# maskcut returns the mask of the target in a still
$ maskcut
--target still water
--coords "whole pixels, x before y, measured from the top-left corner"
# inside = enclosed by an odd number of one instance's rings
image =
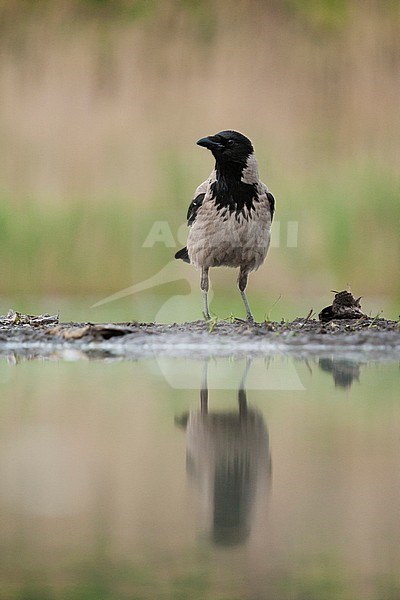
[[[328,355],[302,360],[280,355],[267,357],[201,360],[163,357],[136,361],[109,361],[21,360],[11,357],[0,359],[1,418],[0,423],[0,600],[133,600],[156,599],[226,600],[309,599],[400,599],[400,374],[398,361],[371,362]]]

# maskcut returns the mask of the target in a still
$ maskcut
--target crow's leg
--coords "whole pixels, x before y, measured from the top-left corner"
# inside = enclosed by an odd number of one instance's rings
[[[247,298],[245,293],[245,289],[247,284],[248,274],[247,272],[240,269],[238,280],[238,288],[240,292],[246,311],[247,319],[249,322],[253,323],[254,321]]]
[[[201,385],[200,394],[201,414],[208,414],[208,359],[204,361],[203,366]]]
[[[239,413],[240,417],[245,417],[247,414],[247,407],[246,382],[247,376],[251,365],[252,359],[248,357],[246,359],[246,364],[245,369],[240,382],[238,392],[238,397]]]
[[[210,319],[209,311],[208,306],[208,296],[207,296],[209,288],[209,281],[208,274],[209,268],[207,267],[208,268],[203,267],[202,269],[201,276],[201,284],[200,286],[202,291],[203,297],[203,303],[204,309],[203,314],[205,319],[208,320]]]

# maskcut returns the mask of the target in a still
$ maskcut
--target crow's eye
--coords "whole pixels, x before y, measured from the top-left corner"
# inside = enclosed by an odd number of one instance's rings
[[[234,144],[234,140],[232,139],[228,139],[227,145],[228,144],[230,146],[232,146]]]

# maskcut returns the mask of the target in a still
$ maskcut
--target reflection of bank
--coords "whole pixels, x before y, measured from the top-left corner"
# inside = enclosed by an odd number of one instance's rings
[[[227,546],[244,543],[249,536],[256,505],[265,502],[271,478],[271,464],[269,450],[268,433],[261,413],[248,407],[245,388],[245,379],[250,365],[248,361],[238,392],[238,410],[226,412],[210,412],[208,407],[207,362],[204,367],[202,387],[200,394],[201,405],[199,410],[190,411],[186,424],[187,446],[187,472],[197,494],[197,500],[204,526],[212,531],[212,541],[217,544]]]
[[[341,358],[320,358],[318,363],[321,370],[331,374],[334,380],[336,387],[348,388],[352,386],[354,380],[359,381],[361,363],[353,360]]]

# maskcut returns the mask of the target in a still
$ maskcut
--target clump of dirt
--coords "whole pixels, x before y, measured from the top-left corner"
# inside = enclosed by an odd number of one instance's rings
[[[367,315],[362,312],[360,303],[361,297],[355,299],[353,295],[348,291],[342,291],[340,292],[334,292],[335,296],[332,305],[324,308],[319,314],[319,319],[324,322],[327,322],[336,319],[354,319],[367,318]]]
[[[82,326],[73,323],[69,324],[61,324],[54,328],[49,329],[47,332],[49,335],[60,336],[66,340],[81,339],[85,337],[91,337],[94,339],[102,339],[107,340],[114,337],[119,337],[131,333],[135,330],[133,325],[121,324],[86,324]]]
[[[10,309],[6,315],[0,317],[0,327],[12,327],[17,325],[22,326],[39,327],[47,325],[53,325],[59,322],[59,315],[53,315],[45,314],[37,316],[29,315],[25,315],[17,311]]]

